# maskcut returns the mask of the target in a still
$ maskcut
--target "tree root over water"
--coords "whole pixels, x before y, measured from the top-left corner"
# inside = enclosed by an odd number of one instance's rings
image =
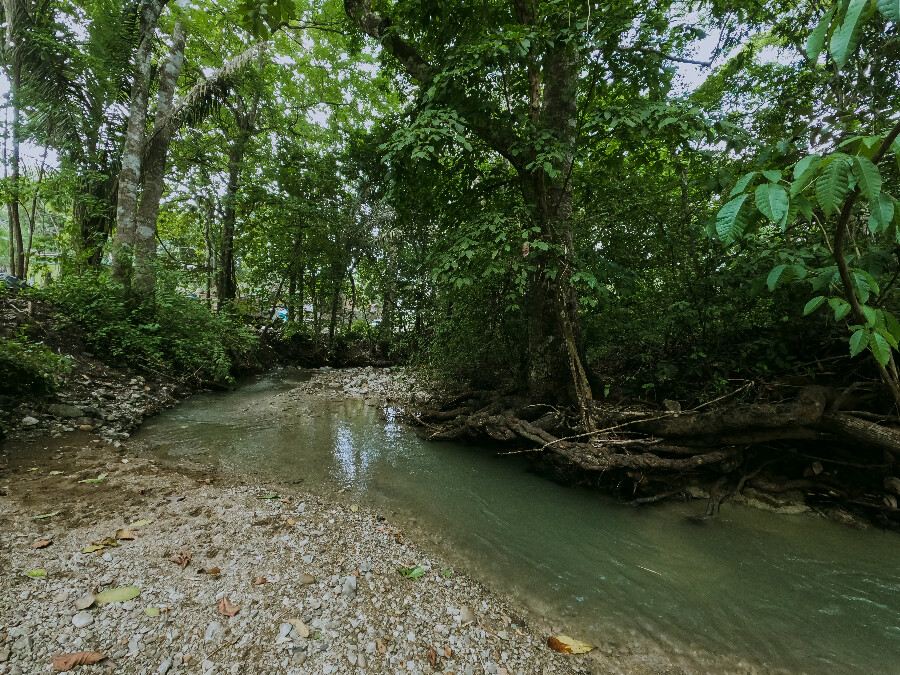
[[[428,439],[488,443],[500,447],[500,455],[526,455],[537,469],[561,481],[605,487],[634,505],[692,497],[708,499],[704,517],[713,517],[727,499],[746,500],[771,509],[795,512],[807,507],[856,526],[869,522],[900,530],[900,510],[896,507],[900,488],[900,431],[896,422],[872,412],[840,410],[847,392],[812,385],[801,389],[792,398],[711,404],[689,411],[630,410],[598,405],[589,413],[594,429],[586,430],[581,412],[531,402],[524,397],[485,391],[467,391],[435,408],[420,411],[411,417]]]

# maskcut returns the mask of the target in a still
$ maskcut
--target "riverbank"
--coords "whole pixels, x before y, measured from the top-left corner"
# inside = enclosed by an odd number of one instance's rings
[[[60,654],[94,650],[115,662],[118,672],[435,673],[592,673],[607,658],[599,652],[587,656],[559,655],[546,646],[548,635],[533,627],[516,607],[417,547],[381,515],[339,496],[326,500],[279,486],[240,484],[198,467],[168,468],[81,432],[67,437],[15,445],[0,488],[0,556],[8,573],[0,577],[0,673],[41,673]],[[130,585],[140,590],[138,597],[120,603],[86,606],[83,597]],[[623,670],[611,660],[601,672],[660,672],[654,669]],[[419,567],[422,576],[407,579],[397,569]],[[100,665],[79,667],[86,672],[104,672]],[[41,577],[28,576],[32,570],[44,570]]]

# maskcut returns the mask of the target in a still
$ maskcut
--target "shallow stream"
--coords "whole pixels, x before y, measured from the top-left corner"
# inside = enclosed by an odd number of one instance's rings
[[[524,461],[461,445],[424,443],[411,430],[386,419],[379,408],[335,395],[287,395],[309,375],[296,370],[253,379],[234,392],[200,395],[148,422],[135,437],[153,452],[172,459],[183,458],[279,482],[299,482],[304,489],[333,497],[337,491],[391,515],[391,519],[428,537],[444,559],[501,592],[512,595],[560,629],[587,642],[659,655],[691,672],[719,672],[753,666],[764,672],[783,670],[798,673],[900,673],[900,536],[875,530],[858,531],[814,517],[777,515],[725,503],[719,518],[699,523],[691,518],[705,509],[700,503],[633,508],[622,506],[595,492],[562,487],[528,472]]]

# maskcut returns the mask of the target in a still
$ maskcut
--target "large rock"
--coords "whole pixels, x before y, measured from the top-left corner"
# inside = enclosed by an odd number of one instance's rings
[[[886,489],[897,495],[900,495],[900,478],[894,477],[888,477],[884,479],[884,485]]]
[[[63,404],[53,404],[47,407],[47,412],[59,418],[68,419],[76,419],[84,416],[84,411],[80,408],[75,406]]]

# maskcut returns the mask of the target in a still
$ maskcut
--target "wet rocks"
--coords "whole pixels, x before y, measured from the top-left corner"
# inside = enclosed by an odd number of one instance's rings
[[[58,418],[67,419],[75,419],[84,417],[85,413],[81,408],[72,405],[60,404],[52,404],[47,407],[48,413]]]

